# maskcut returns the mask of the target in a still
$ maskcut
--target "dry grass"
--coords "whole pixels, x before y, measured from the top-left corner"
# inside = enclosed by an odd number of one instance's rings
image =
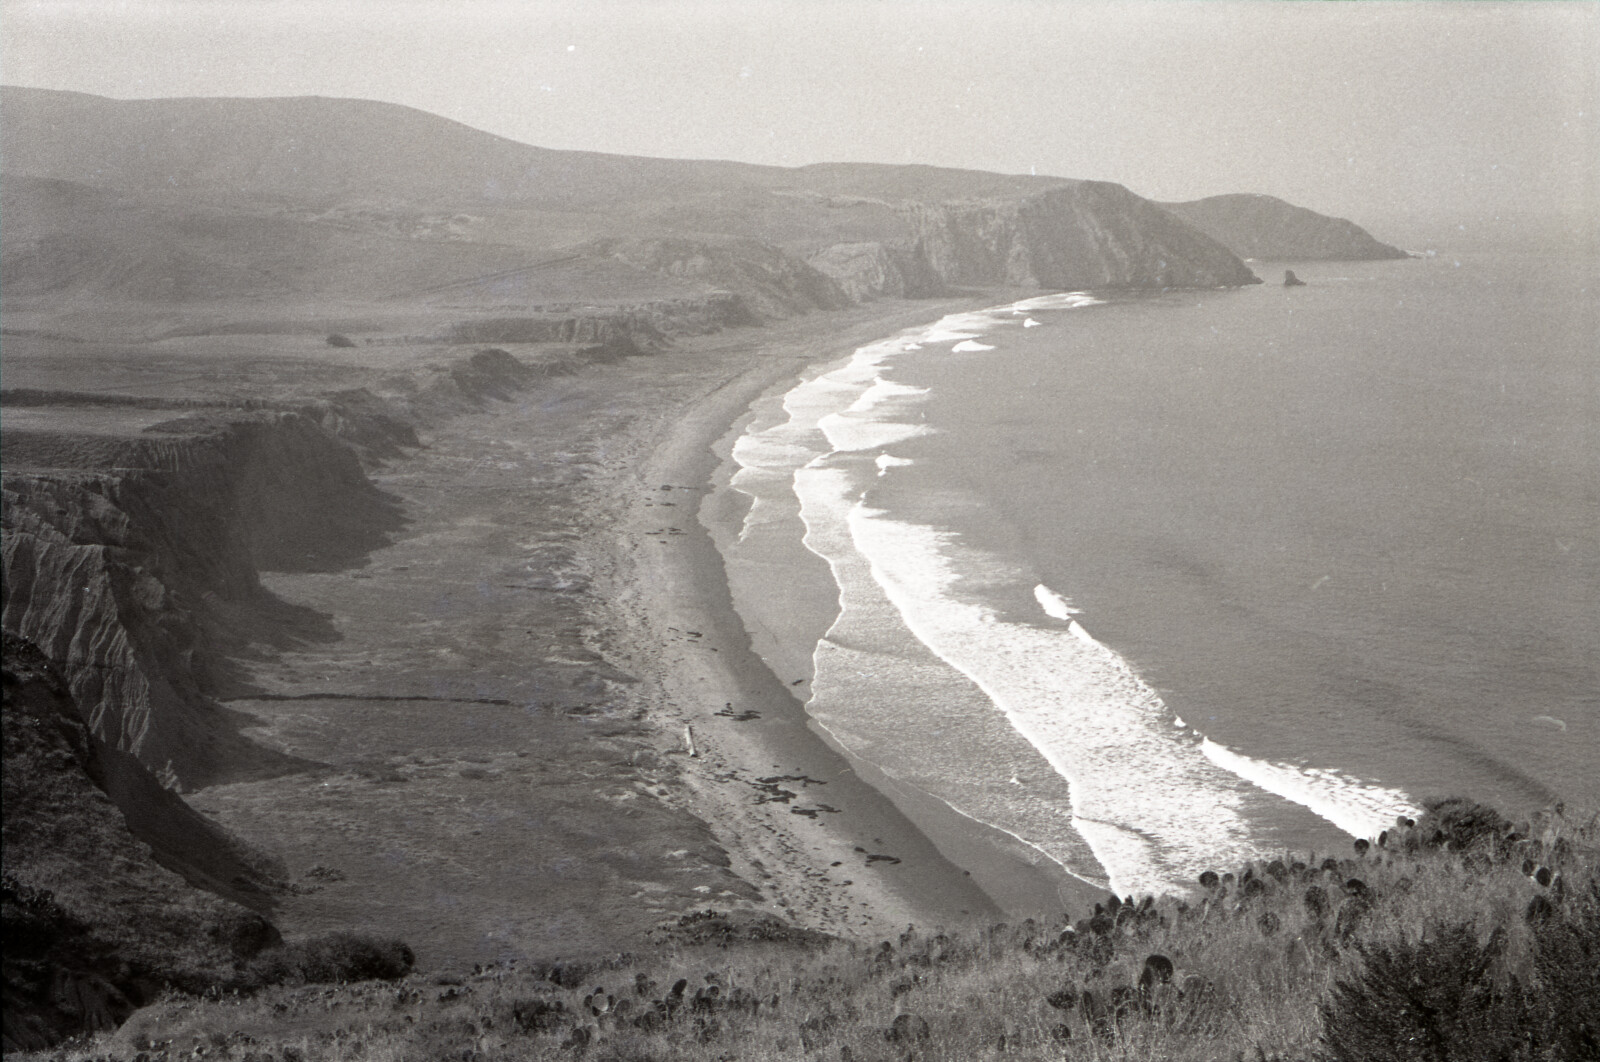
[[[1494,821],[1439,847],[1439,814],[1350,859],[1286,859],[1239,869],[1189,898],[1102,905],[1088,918],[945,933],[915,928],[875,945],[830,942],[715,917],[688,918],[664,931],[646,954],[587,965],[493,966],[459,978],[411,978],[395,983],[270,989],[248,998],[202,999],[174,996],[140,1012],[119,1032],[48,1055],[63,1062],[108,1058],[410,1062],[414,1060],[589,1059],[595,1062],[729,1062],[733,1059],[924,1060],[1034,1059],[1155,1060],[1379,1058],[1370,1044],[1358,1055],[1339,1051],[1372,1017],[1350,1003],[1357,996],[1402,993],[1425,972],[1407,957],[1449,938],[1490,955],[1481,971],[1465,978],[1457,1003],[1492,1000],[1512,1025],[1456,1041],[1446,1053],[1397,1042],[1388,1058],[1565,1059],[1597,1030],[1581,1023],[1600,1008],[1595,974],[1562,966],[1600,955],[1596,827],[1556,812],[1518,828]]]

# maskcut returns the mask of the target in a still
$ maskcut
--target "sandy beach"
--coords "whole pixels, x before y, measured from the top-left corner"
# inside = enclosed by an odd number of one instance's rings
[[[734,374],[689,404],[642,467],[646,494],[653,485],[681,511],[698,512],[700,520],[664,520],[649,500],[634,508],[635,535],[628,535],[637,602],[623,589],[629,620],[666,656],[661,682],[665,702],[656,714],[692,728],[696,750],[688,776],[703,814],[725,840],[743,877],[762,882],[786,916],[828,931],[870,935],[909,924],[944,924],[1054,912],[1091,902],[1096,892],[1011,837],[966,818],[845,752],[809,721],[801,704],[806,684],[799,678],[775,675],[756,653],[730,599],[722,560],[704,523],[726,536],[735,532],[738,502],[723,495],[698,506],[754,399],[787,390],[806,368],[834,361],[866,343],[975,303],[914,304],[903,312],[846,323],[824,336],[808,335],[805,321],[744,337],[757,344],[743,370],[738,345],[726,349]],[[654,537],[638,533],[665,523],[683,533]],[[786,574],[773,572],[773,594],[791,592]]]
[[[420,450],[385,464],[372,479],[401,502],[405,527],[356,570],[264,574],[262,582],[280,598],[325,616],[328,635],[266,649],[244,664],[248,681],[227,704],[250,739],[318,767],[213,786],[191,794],[192,804],[280,858],[288,889],[276,915],[287,933],[356,927],[402,935],[431,966],[624,950],[673,917],[704,908],[778,916],[808,928],[871,939],[905,929],[1079,909],[1088,895],[1063,874],[1035,866],[1022,846],[910,794],[848,759],[809,726],[801,702],[755,653],[730,600],[720,556],[697,514],[720,462],[716,448],[759,396],[789,387],[807,367],[846,355],[862,344],[982,300],[887,302],[681,340],[659,353],[553,373],[484,410],[435,419]],[[454,354],[371,348],[339,368],[341,384]],[[511,351],[537,368],[551,351],[529,345]]]

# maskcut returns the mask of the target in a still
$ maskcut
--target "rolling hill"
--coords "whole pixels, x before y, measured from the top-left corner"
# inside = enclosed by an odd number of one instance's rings
[[[1219,243],[1116,184],[910,166],[831,164],[788,169],[723,162],[641,158],[533,148],[410,108],[366,101],[316,98],[119,100],[49,90],[6,88],[0,132],[7,195],[4,290],[15,295],[87,293],[102,299],[191,301],[251,297],[385,299],[426,288],[450,288],[455,302],[539,305],[573,295],[575,268],[589,299],[628,302],[729,290],[748,298],[757,316],[781,316],[875,297],[932,295],[957,287],[1168,287],[1252,283],[1250,271]],[[472,281],[537,270],[536,282],[472,291]]]

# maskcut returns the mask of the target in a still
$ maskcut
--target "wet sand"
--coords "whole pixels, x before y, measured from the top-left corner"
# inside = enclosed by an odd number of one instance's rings
[[[720,536],[735,534],[738,504],[719,492],[703,505],[701,500],[725,479],[718,469],[752,401],[788,389],[806,368],[841,358],[866,343],[974,303],[913,303],[903,311],[806,336],[806,321],[737,337],[752,344],[747,365],[688,405],[641,468],[644,489],[658,491],[656,501],[639,503],[632,520],[639,531],[677,527],[678,533],[630,538],[636,598],[623,594],[631,621],[664,651],[662,717],[692,728],[696,749],[689,777],[703,815],[727,841],[738,871],[766,889],[789,916],[830,931],[869,935],[892,928],[1077,911],[1100,895],[1023,844],[902,785],[839,748],[804,713],[804,676],[775,675],[756,652],[729,595],[723,561],[704,522]],[[772,593],[791,592],[782,572],[773,573]],[[669,498],[674,516],[664,519],[659,505]]]

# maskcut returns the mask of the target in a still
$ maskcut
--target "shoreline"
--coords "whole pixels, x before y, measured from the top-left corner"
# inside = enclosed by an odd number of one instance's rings
[[[318,636],[257,643],[235,660],[240,682],[219,700],[223,720],[247,743],[302,765],[285,773],[227,775],[186,795],[194,809],[260,849],[279,866],[274,918],[287,937],[348,930],[397,936],[414,946],[421,968],[452,970],[505,959],[616,955],[694,910],[776,914],[802,927],[858,939],[896,936],[907,926],[975,924],[1083,907],[1005,838],[852,762],[811,722],[801,702],[756,652],[733,602],[721,555],[696,513],[723,460],[717,449],[762,395],[786,390],[802,373],[892,333],[1001,298],[993,291],[956,299],[880,303],[688,338],[659,353],[576,365],[563,345],[512,345],[532,377],[484,402],[442,394],[418,423],[420,446],[384,459],[367,478],[395,504],[401,525],[346,566],[261,569],[260,587],[317,624]],[[141,346],[129,377],[170,401],[287,400],[314,388],[364,386],[405,400],[405,378],[431,383],[463,352],[431,345],[364,347],[328,360],[317,336],[248,336],[217,352],[209,341],[178,337]],[[13,367],[22,385],[59,386],[60,362],[46,351]],[[231,367],[248,355],[255,378],[194,374],[194,365]],[[692,727],[697,756],[684,755],[684,727]]]
[[[725,491],[727,451],[760,400],[787,391],[804,374],[898,331],[995,301],[993,293],[978,302],[943,300],[888,314],[871,314],[820,335],[808,323],[781,323],[768,334],[741,335],[753,354],[687,407],[638,468],[643,488],[671,488],[678,510],[687,510],[685,485],[693,485],[698,511],[675,514],[677,532],[658,541],[633,537],[628,559],[638,598],[624,600],[630,624],[660,646],[668,666],[660,677],[663,702],[654,713],[679,731],[692,726],[696,756],[682,758],[700,812],[735,860],[734,871],[762,888],[781,914],[815,928],[851,935],[897,931],[905,925],[1058,914],[1102,899],[1104,892],[1066,872],[1027,844],[894,780],[837,745],[757,651],[733,602],[722,555],[705,521],[717,526],[730,517]],[[636,531],[661,525],[660,517],[636,502],[629,522]]]

